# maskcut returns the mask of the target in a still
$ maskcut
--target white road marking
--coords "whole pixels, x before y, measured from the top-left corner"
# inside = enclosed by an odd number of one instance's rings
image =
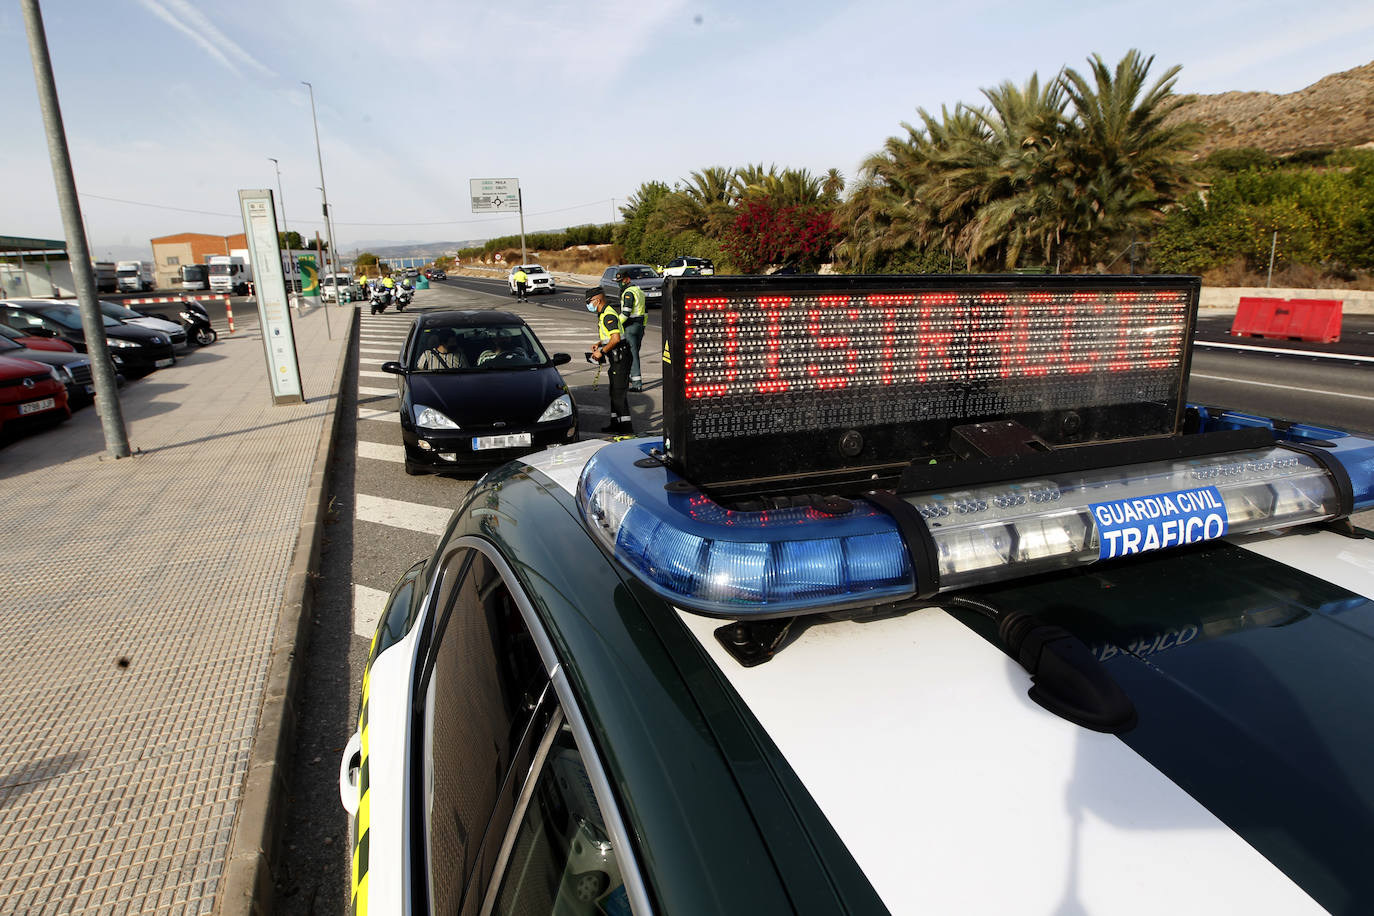
[[[359,352],[361,354],[380,355],[394,355],[397,351],[389,348],[375,349],[360,347]]]
[[[399,414],[396,408],[388,409],[377,409],[360,407],[358,411],[358,420],[378,420],[399,423]]]
[[[389,593],[354,583],[353,600],[353,631],[356,635],[370,640],[375,632],[379,621],[386,608]]]
[[[1368,401],[1374,401],[1374,396],[1351,394],[1320,389],[1315,389],[1284,384],[1238,379],[1226,377],[1192,373],[1191,378],[1202,379],[1272,388],[1332,397],[1336,397]]]
[[[446,529],[452,510],[448,508],[407,502],[362,494],[357,494],[355,516],[360,520],[440,536]]]
[[[357,445],[357,457],[401,463],[405,460],[404,446],[358,440]]]
[[[358,391],[359,395],[382,396],[396,396],[396,391],[392,388],[378,388],[359,386]]]
[[[1194,341],[1194,347],[1234,349],[1253,352],[1303,356],[1322,359],[1367,362],[1374,362],[1374,357],[1311,351],[1256,346],[1206,341]]]
[[[395,379],[396,376],[383,372],[363,371],[359,371],[359,376],[367,378],[376,378]]]
[[[360,357],[359,362],[360,365],[380,366],[385,362],[392,361],[390,360],[375,358],[364,358]]]

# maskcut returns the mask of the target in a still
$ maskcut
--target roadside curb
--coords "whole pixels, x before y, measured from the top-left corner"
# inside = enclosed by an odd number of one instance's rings
[[[294,748],[302,670],[308,643],[314,596],[311,580],[318,567],[326,522],[330,478],[343,403],[342,389],[356,358],[361,312],[355,307],[351,308],[347,336],[334,379],[335,408],[325,419],[311,473],[270,657],[262,703],[222,884],[213,911],[220,916],[261,916],[272,912],[275,894],[272,868],[283,831],[290,766]]]

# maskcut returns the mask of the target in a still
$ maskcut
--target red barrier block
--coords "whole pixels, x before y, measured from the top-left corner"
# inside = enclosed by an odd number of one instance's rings
[[[1240,297],[1230,334],[1234,336],[1266,336],[1266,332],[1274,322],[1275,310],[1286,305],[1286,300],[1264,297]]]
[[[1249,336],[1274,339],[1289,339],[1310,342],[1338,342],[1340,337],[1343,302],[1339,300],[1299,299],[1289,300],[1260,297],[1241,297],[1230,333],[1235,336]]]
[[[1307,299],[1291,299],[1287,304],[1291,314],[1287,326],[1287,334],[1289,338],[1310,342],[1336,342],[1340,341],[1343,300]]]

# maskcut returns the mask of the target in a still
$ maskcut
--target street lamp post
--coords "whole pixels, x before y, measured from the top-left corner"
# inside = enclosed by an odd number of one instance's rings
[[[329,209],[322,160],[312,83],[305,81],[301,82],[308,87],[310,97],[318,163],[321,181],[322,203],[322,211],[325,222],[325,228],[329,249],[328,257],[332,260],[335,266],[331,271],[335,276],[336,284],[338,274],[336,249],[329,218]]]
[[[266,157],[273,162],[276,174],[279,192],[278,197],[281,206],[282,220],[282,233],[287,236],[288,232],[287,220],[280,171],[277,159],[272,157]],[[288,241],[287,248],[290,254],[289,239]]]

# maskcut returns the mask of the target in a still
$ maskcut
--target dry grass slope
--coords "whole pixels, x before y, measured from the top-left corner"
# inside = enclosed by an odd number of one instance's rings
[[[1197,121],[1207,126],[1199,151],[1204,155],[1217,149],[1255,147],[1280,156],[1311,149],[1351,147],[1374,143],[1374,62],[1329,76],[1301,90],[1283,95],[1264,92],[1235,92],[1190,96],[1169,121]]]

